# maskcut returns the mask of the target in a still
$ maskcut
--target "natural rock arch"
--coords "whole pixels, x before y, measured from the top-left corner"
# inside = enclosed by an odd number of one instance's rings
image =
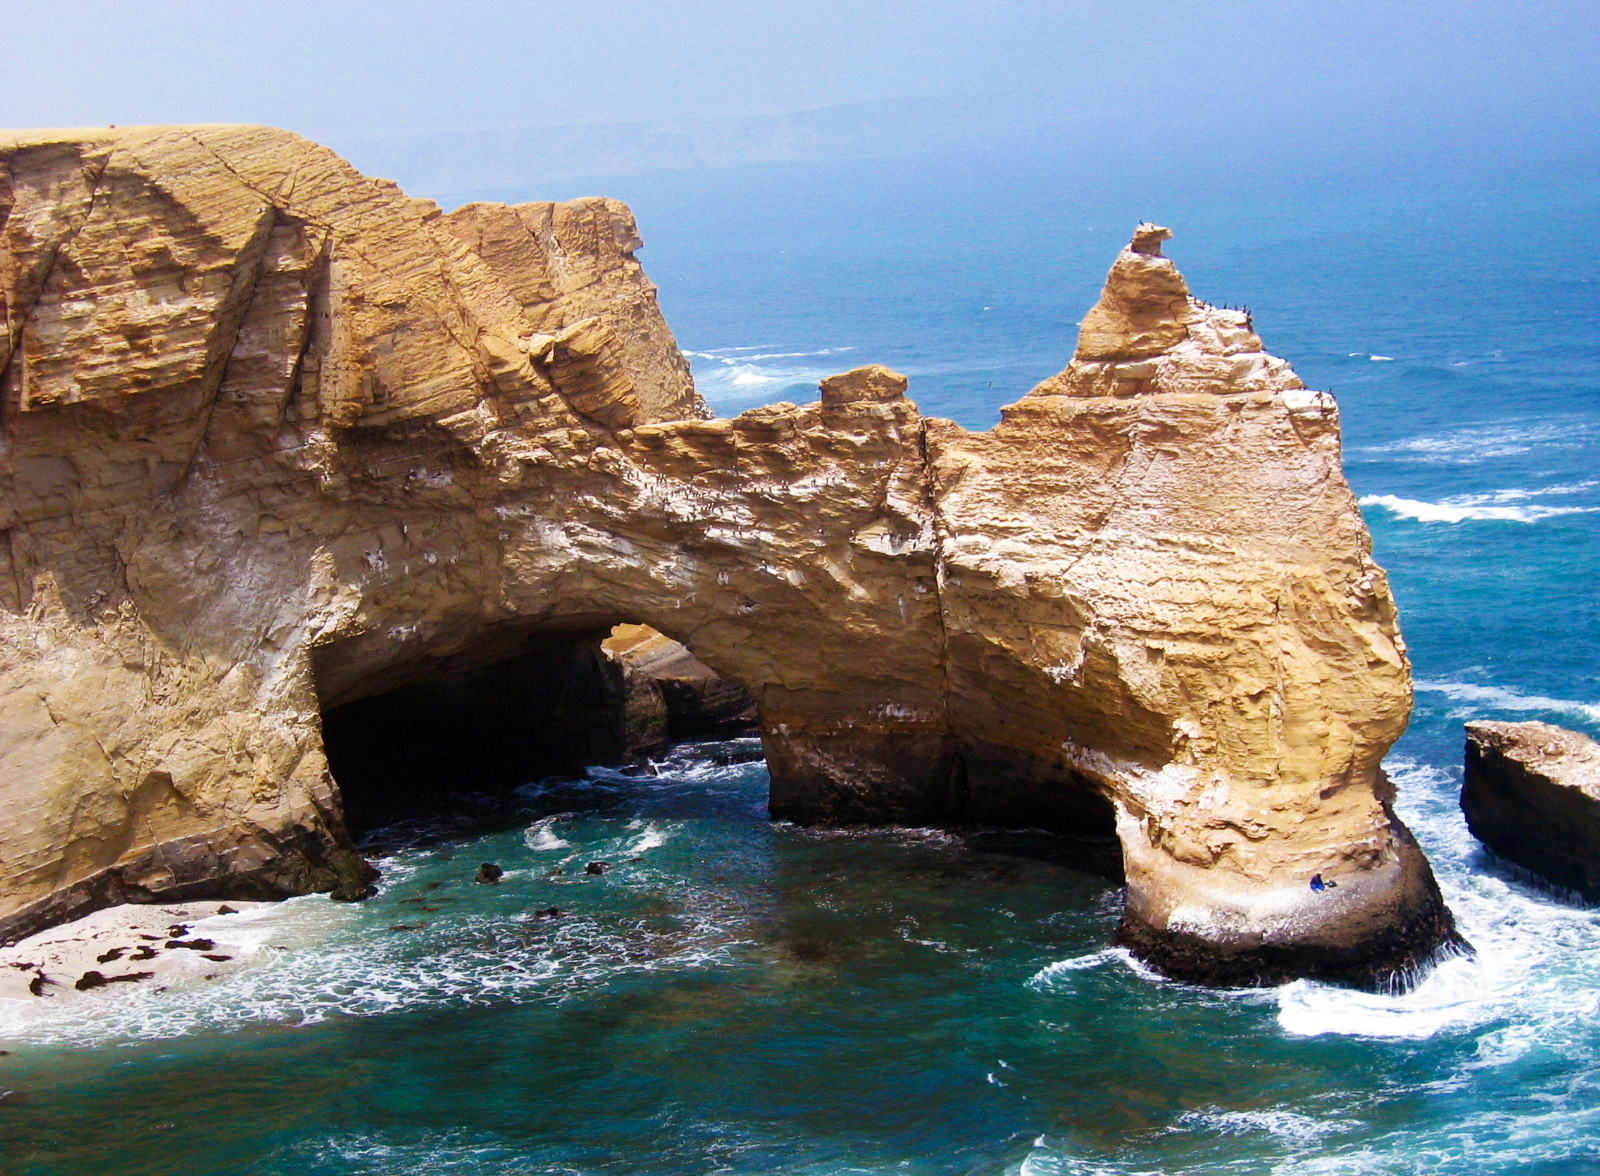
[[[349,854],[319,739],[320,708],[554,634],[637,620],[676,638],[758,699],[777,813],[808,821],[952,821],[1081,828],[1113,815],[1129,882],[1121,939],[1175,975],[1240,984],[1310,974],[1374,984],[1415,965],[1455,934],[1424,859],[1392,813],[1379,760],[1406,724],[1411,691],[1391,597],[1339,465],[1337,408],[1262,349],[1247,316],[1194,301],[1148,225],[1116,261],[1069,369],[1011,406],[987,434],[921,416],[895,373],[871,367],[823,381],[820,401],[708,421],[632,252],[640,242],[626,209],[612,201],[439,210],[356,173],[326,150],[278,130],[227,127],[102,131],[2,139],[6,310],[0,659],[0,933],[14,934],[121,897],[290,893],[326,886]],[[1315,872],[1340,883],[1320,895],[1306,885]]]

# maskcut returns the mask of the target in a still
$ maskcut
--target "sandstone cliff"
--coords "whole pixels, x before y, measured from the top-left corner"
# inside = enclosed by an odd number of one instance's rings
[[[1130,881],[1122,939],[1175,975],[1236,984],[1313,974],[1374,985],[1412,966],[1454,935],[1425,862],[1392,812],[1379,760],[1405,724],[1411,692],[1392,601],[1340,469],[1336,407],[1263,351],[1247,317],[1193,300],[1148,225],[1116,262],[1072,364],[979,435],[921,416],[895,373],[872,367],[823,381],[820,401],[707,420],[632,252],[639,240],[627,211],[613,202],[467,208],[446,216],[293,135],[257,127],[42,132],[0,139],[0,290],[5,300],[0,622],[0,934],[12,935],[120,898],[278,895],[329,886],[351,857],[323,746],[322,715],[393,692],[425,688],[522,716],[576,713],[571,654],[623,621],[652,625],[755,698],[771,772],[773,815],[811,821],[978,821],[1119,834]],[[1313,894],[1314,872],[1340,884]]]

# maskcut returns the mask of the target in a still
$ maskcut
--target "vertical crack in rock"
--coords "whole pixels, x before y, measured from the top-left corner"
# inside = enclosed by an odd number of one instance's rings
[[[278,210],[270,204],[263,207],[254,232],[239,254],[230,270],[228,295],[216,312],[214,331],[201,392],[202,401],[192,445],[172,483],[161,491],[164,495],[174,493],[187,481],[194,464],[203,452],[217,403],[239,344],[241,330],[255,302],[263,263],[273,229],[278,223]]]
[[[938,661],[944,725],[951,744],[952,753],[949,812],[952,819],[963,822],[971,816],[965,760],[953,716],[949,634],[944,600],[945,556],[945,528],[939,504],[939,489],[934,466],[929,453],[928,421],[920,416],[917,425],[925,504],[930,516],[933,542],[933,587],[938,625]]]

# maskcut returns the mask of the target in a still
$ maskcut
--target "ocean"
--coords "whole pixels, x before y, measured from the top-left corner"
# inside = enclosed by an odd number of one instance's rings
[[[1416,712],[1387,766],[1475,957],[1447,961],[1404,996],[1377,996],[1303,982],[1268,991],[1217,992],[1165,982],[1107,944],[1121,900],[1100,848],[1047,837],[914,830],[816,831],[767,821],[765,771],[754,742],[680,746],[649,770],[597,768],[489,797],[467,780],[441,781],[450,803],[371,834],[385,871],[381,895],[355,907],[313,896],[227,918],[247,963],[207,979],[0,1014],[0,1172],[44,1176],[139,1173],[470,1174],[1053,1176],[1153,1173],[1600,1173],[1600,914],[1483,852],[1457,810],[1465,718],[1544,719],[1600,737],[1600,198],[1594,189],[1504,176],[1289,183],[1241,175],[1200,188],[1145,179],[1097,184],[1077,172],[972,155],[615,179],[602,187],[632,202],[647,244],[641,255],[704,395],[719,412],[814,396],[819,377],[872,361],[905,371],[921,409],[978,429],[1066,361],[1111,260],[1141,218],[1173,228],[1168,248],[1199,297],[1249,308],[1268,348],[1341,403],[1346,469],[1395,590],[1417,684]],[[472,884],[479,860],[507,868],[502,886]],[[564,197],[599,184],[565,191],[486,191],[484,198]]]

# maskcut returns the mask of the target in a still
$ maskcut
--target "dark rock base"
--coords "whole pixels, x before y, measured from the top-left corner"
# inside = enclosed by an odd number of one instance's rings
[[[1410,990],[1431,965],[1451,956],[1471,953],[1472,949],[1455,928],[1453,919],[1441,901],[1435,908],[1414,911],[1365,942],[1348,947],[1308,944],[1283,945],[1266,944],[1253,948],[1233,950],[1190,934],[1156,930],[1134,916],[1125,914],[1111,941],[1172,979],[1202,986],[1230,988],[1278,986],[1299,979],[1311,979],[1379,993],[1396,994]]]

